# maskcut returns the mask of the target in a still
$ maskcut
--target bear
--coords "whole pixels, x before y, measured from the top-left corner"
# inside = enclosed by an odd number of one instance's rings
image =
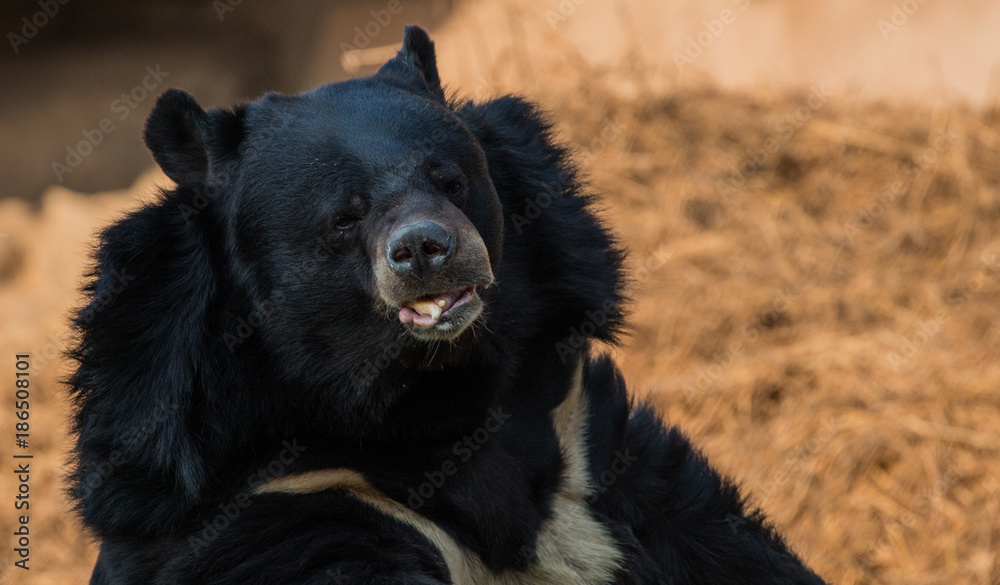
[[[70,489],[77,513],[101,545],[91,584],[583,584],[824,583],[792,551],[763,515],[651,406],[630,397],[622,375],[599,343],[615,344],[625,334],[628,299],[623,249],[593,209],[595,202],[541,110],[523,98],[505,95],[481,102],[445,97],[428,33],[413,25],[405,30],[402,48],[372,76],[324,85],[293,97],[274,93],[229,109],[204,109],[186,92],[172,88],[157,99],[143,134],[155,162],[176,185],[102,231],[84,292],[86,300],[75,316],[74,370],[68,379],[75,437]]]

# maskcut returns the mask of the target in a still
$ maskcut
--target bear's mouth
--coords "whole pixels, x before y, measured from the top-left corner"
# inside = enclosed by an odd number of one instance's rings
[[[405,302],[399,312],[399,319],[404,324],[420,328],[429,328],[434,326],[443,318],[448,316],[455,310],[470,301],[474,296],[478,296],[475,290],[475,286],[465,286],[441,293],[429,295]]]
[[[419,338],[434,339],[448,339],[456,337],[482,312],[482,302],[474,284],[409,300],[403,303],[399,310],[398,316],[401,323],[410,327],[412,332]]]

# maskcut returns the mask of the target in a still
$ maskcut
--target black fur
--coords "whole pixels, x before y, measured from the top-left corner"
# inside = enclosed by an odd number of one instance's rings
[[[611,532],[626,561],[618,583],[823,583],[789,551],[757,511],[747,508],[733,484],[719,476],[676,429],[665,428],[651,408],[631,403],[618,370],[605,358],[587,357],[591,338],[614,343],[624,324],[623,255],[582,192],[568,153],[555,143],[543,115],[522,99],[507,96],[480,104],[445,102],[430,40],[422,30],[409,27],[402,51],[373,77],[325,86],[295,97],[269,95],[233,110],[203,110],[190,95],[173,89],[161,96],[146,126],[146,144],[177,187],[103,231],[88,292],[91,300],[77,315],[76,370],[69,382],[75,403],[76,456],[71,489],[85,524],[103,541],[92,583],[450,583],[442,553],[420,533],[335,490],[295,495],[253,494],[253,488],[269,478],[331,467],[356,470],[384,494],[419,511],[498,572],[528,568],[565,465],[549,413],[566,397],[576,363],[586,359],[585,390],[589,408],[588,461],[596,492],[587,507]],[[411,336],[379,293],[378,264],[386,231],[403,209],[454,208],[461,210],[486,248],[496,284],[479,290],[485,310],[466,330],[449,342],[424,342]],[[446,461],[458,459],[457,472],[426,496],[417,491]],[[492,416],[504,422],[482,445],[458,447]],[[609,483],[605,473],[623,453],[633,461]]]

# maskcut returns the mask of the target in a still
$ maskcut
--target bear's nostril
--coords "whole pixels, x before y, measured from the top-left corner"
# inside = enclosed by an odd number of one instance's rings
[[[444,250],[441,245],[436,242],[429,240],[425,239],[422,245],[422,250],[425,255],[431,257],[442,254]]]
[[[455,238],[439,224],[432,221],[426,220],[407,224],[395,230],[389,238],[386,254],[390,267],[396,274],[423,278],[442,269],[451,257],[455,249]]]
[[[407,262],[413,259],[413,255],[411,251],[410,251],[409,247],[402,247],[393,254],[392,259],[397,262]]]

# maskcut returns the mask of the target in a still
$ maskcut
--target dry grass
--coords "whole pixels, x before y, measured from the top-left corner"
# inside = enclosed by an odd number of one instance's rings
[[[1000,319],[1000,193],[1000,122],[998,116],[949,105],[867,103],[832,94],[789,136],[780,121],[809,103],[809,91],[777,95],[721,92],[708,86],[665,93],[645,87],[641,59],[632,70],[592,70],[554,38],[551,60],[497,59],[490,76],[501,89],[520,88],[552,110],[563,137],[580,146],[582,165],[606,203],[606,216],[631,251],[635,278],[634,331],[617,356],[635,392],[657,403],[670,422],[681,425],[721,468],[739,478],[813,567],[832,583],[1000,584]],[[148,176],[130,192],[84,197],[53,189],[38,214],[10,201],[0,204],[0,302],[5,308],[0,354],[13,372],[13,353],[27,350],[35,354],[32,484],[33,583],[85,583],[95,556],[60,494],[67,408],[56,379],[65,371],[56,356],[92,232],[151,189]],[[10,582],[26,582],[10,569],[10,548],[5,546],[0,574]],[[10,535],[13,511],[0,513],[0,532]],[[0,492],[11,495],[15,478],[0,473]],[[754,165],[751,152],[776,144],[777,149]],[[0,441],[0,457],[9,462],[10,441]],[[0,431],[10,438],[13,421],[5,415]]]
[[[581,146],[594,189],[604,194],[609,219],[632,252],[636,300],[634,333],[618,356],[634,391],[653,400],[672,422],[685,428],[717,464],[740,479],[810,564],[832,583],[1000,583],[1000,430],[990,422],[1000,420],[1000,192],[1000,125],[996,116],[949,105],[862,103],[837,94],[809,109],[811,90],[781,95],[725,93],[709,88],[623,99],[601,89],[622,71],[577,71],[577,91],[540,91],[566,136]],[[622,128],[620,139],[592,142],[608,124]],[[802,124],[781,125],[801,110]]]

